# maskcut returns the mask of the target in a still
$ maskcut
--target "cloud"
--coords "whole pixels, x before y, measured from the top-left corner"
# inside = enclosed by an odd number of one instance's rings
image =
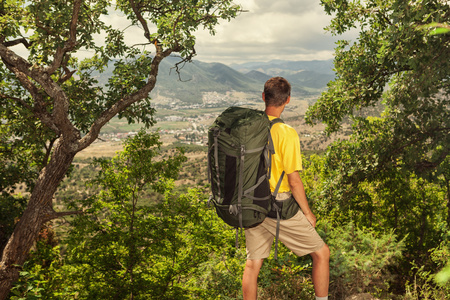
[[[234,63],[275,59],[292,60],[321,60],[333,58],[334,44],[337,39],[323,29],[331,22],[331,17],[326,14],[318,2],[305,0],[290,0],[284,1],[262,0],[244,0],[240,2],[245,12],[241,13],[237,18],[219,25],[215,36],[211,36],[206,32],[202,31],[198,32],[198,36],[196,49],[198,54],[197,59],[205,61],[217,61],[225,63]]]
[[[216,34],[212,36],[205,30],[196,31],[197,40],[196,49],[197,55],[196,59],[208,62],[237,63],[252,61],[266,61],[274,59],[293,60],[317,60],[332,59],[334,51],[334,43],[336,39],[326,32],[323,28],[329,24],[331,17],[327,16],[318,2],[309,0],[285,0],[281,1],[265,0],[242,0],[236,3],[241,5],[244,11],[229,22],[223,20],[216,28]],[[133,27],[126,30],[126,42],[131,43],[145,42],[141,29]],[[122,29],[126,28],[128,23],[125,17],[111,11],[106,21],[110,24],[119,25]]]
[[[310,0],[286,0],[282,1],[262,0],[255,1],[251,0],[243,1],[242,5],[243,5],[245,9],[246,2],[253,2],[248,4],[251,7],[255,7],[254,12],[258,14],[267,13],[274,13],[279,12],[285,14],[291,14],[300,15],[304,13],[307,13],[312,10],[317,8],[319,6],[318,3]]]
[[[331,17],[326,14],[318,1],[310,0],[236,0],[236,3],[241,5],[244,11],[229,22],[223,20],[216,28],[216,34],[212,37],[207,30],[200,30],[196,32],[197,39],[196,48],[197,55],[195,59],[207,62],[219,62],[227,64],[254,61],[267,61],[275,59],[288,60],[318,60],[333,59],[335,42],[338,38],[325,31],[324,27],[329,25]],[[130,27],[127,18],[110,8],[109,15],[104,17],[106,23],[125,31],[125,41],[129,44],[146,43],[142,29],[135,26]],[[82,58],[91,56],[93,51],[80,51],[78,56]],[[351,33],[340,38],[354,39],[355,34]],[[104,40],[104,35],[98,35],[98,40]],[[151,47],[146,48],[153,51]]]

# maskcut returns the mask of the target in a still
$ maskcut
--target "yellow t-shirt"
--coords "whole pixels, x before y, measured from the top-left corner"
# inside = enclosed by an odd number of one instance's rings
[[[290,188],[286,174],[287,175],[296,171],[302,170],[302,163],[299,137],[296,131],[289,125],[282,123],[277,123],[272,126],[271,133],[274,145],[275,153],[272,157],[272,168],[270,180],[270,187],[272,192],[274,191],[281,175],[284,169],[285,175],[280,187],[278,193],[289,192]],[[271,121],[277,117],[268,116]]]

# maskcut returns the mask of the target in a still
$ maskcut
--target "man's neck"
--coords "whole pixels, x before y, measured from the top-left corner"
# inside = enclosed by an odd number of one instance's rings
[[[283,112],[285,105],[283,105],[279,107],[268,106],[266,107],[265,112],[266,114],[277,118],[280,118],[282,112]]]

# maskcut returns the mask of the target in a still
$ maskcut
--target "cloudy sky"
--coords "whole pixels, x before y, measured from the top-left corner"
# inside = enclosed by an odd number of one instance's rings
[[[289,60],[325,60],[333,58],[335,42],[338,38],[323,29],[330,24],[331,17],[326,14],[318,0],[235,0],[246,12],[241,13],[229,22],[222,20],[220,25],[216,27],[216,34],[212,37],[208,31],[200,31],[196,32],[197,40],[196,49],[197,55],[195,59],[206,62],[220,62],[226,64],[256,61],[269,61],[274,59]],[[125,17],[111,11],[109,16],[104,20],[108,23],[125,29],[128,24]],[[126,40],[130,43],[146,42],[142,38],[142,32],[136,31],[136,27],[126,29]],[[339,38],[353,39],[352,33]]]
[[[333,58],[335,43],[337,39],[324,29],[329,23],[331,19],[324,11],[318,0],[236,0],[235,3],[241,5],[243,9],[248,10],[229,22],[222,21],[215,36],[211,36],[206,32],[199,32],[196,49],[198,54],[197,59],[205,62],[239,63],[253,61],[268,61],[273,59],[292,60],[324,60]],[[349,34],[340,38],[353,38]]]
[[[216,27],[216,33],[213,37],[206,31],[200,31],[196,32],[197,40],[196,49],[197,55],[195,59],[206,62],[218,62],[226,64],[250,62],[254,61],[265,62],[275,59],[286,60],[325,60],[333,58],[335,43],[339,39],[323,29],[330,24],[331,17],[326,14],[318,0],[235,0],[246,12],[241,13],[229,22],[222,20],[220,25]],[[142,31],[130,26],[125,16],[111,10],[109,15],[105,17],[104,22],[126,30],[126,41],[132,44],[145,42],[142,36]],[[76,55],[82,58],[89,57],[93,54],[89,51],[81,51]],[[355,39],[355,34],[351,33],[338,38],[343,39]],[[26,55],[26,50],[18,46],[14,48],[21,55]],[[102,41],[105,36],[99,36]]]

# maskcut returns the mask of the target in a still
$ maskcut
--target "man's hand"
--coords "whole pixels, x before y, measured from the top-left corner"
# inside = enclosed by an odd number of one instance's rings
[[[302,210],[303,213],[308,220],[314,228],[316,225],[316,218],[315,216],[310,209],[307,200],[302,181],[297,170],[295,172],[288,174],[287,173],[288,180],[292,194]]]
[[[308,214],[304,214],[305,216],[314,228],[316,225],[316,218],[314,214],[310,211]]]

